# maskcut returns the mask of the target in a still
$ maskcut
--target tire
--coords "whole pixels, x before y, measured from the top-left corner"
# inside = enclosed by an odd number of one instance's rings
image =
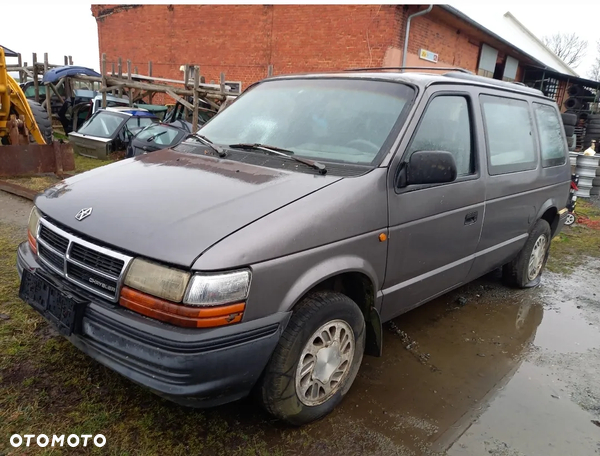
[[[569,96],[576,96],[581,94],[582,90],[582,89],[580,86],[576,85],[571,85],[567,91]]]
[[[547,221],[539,219],[530,233],[528,240],[515,259],[509,263],[503,266],[503,278],[507,284],[521,288],[529,288],[539,285],[542,272],[547,260],[551,238],[551,232],[550,227]],[[537,251],[537,257],[536,266],[532,272],[530,269],[530,263],[535,247]],[[538,242],[544,242],[543,251],[539,251]],[[546,241],[540,241],[543,237]]]
[[[600,127],[600,115],[594,114],[596,115],[590,115],[587,120],[587,124],[589,128],[590,127],[595,126]]]
[[[600,136],[600,126],[598,127],[592,126],[594,127],[588,127],[590,128],[586,129],[586,136]]]
[[[578,109],[582,107],[582,105],[581,100],[580,100],[576,98],[568,98],[563,104],[565,108],[569,110],[574,109]]]
[[[361,363],[365,345],[365,322],[361,311],[353,300],[342,294],[328,291],[311,294],[297,305],[287,326],[267,366],[257,389],[258,397],[263,407],[271,414],[292,425],[301,425],[320,419],[332,411],[341,401],[352,385]],[[300,362],[312,356],[305,352],[313,340],[319,339],[317,333],[324,334],[323,326],[341,323],[353,331],[343,331],[338,327],[336,334],[348,334],[354,345],[354,352],[339,380],[329,393],[322,388],[323,383],[313,377],[315,373],[315,364],[302,379],[308,379],[309,384],[317,386],[318,395],[323,390],[324,397],[315,399],[315,404],[306,403],[311,401],[302,393],[299,375]],[[331,378],[338,372],[339,366],[333,373],[329,372],[327,385],[331,385]],[[308,390],[314,391],[314,387],[309,385]],[[323,346],[317,353],[322,353]]]
[[[53,137],[53,133],[52,124],[47,112],[40,103],[27,99],[28,102],[33,114],[34,119],[39,128],[42,135],[47,144],[51,144]]]
[[[561,114],[562,120],[564,125],[567,126],[575,126],[577,122],[577,114],[570,112],[566,112]]]
[[[573,136],[575,127],[571,125],[566,125],[564,126],[565,130],[565,133],[567,137],[569,137]]]

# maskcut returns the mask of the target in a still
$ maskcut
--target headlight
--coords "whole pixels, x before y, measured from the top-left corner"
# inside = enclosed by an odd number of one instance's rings
[[[214,306],[244,301],[247,297],[251,278],[251,274],[249,270],[242,270],[233,272],[212,274],[196,274],[192,276],[186,293],[184,299],[184,304],[198,306]]]
[[[132,261],[124,281],[125,285],[148,294],[174,302],[181,302],[188,283],[190,278],[190,273],[177,269],[164,266],[148,261],[137,258]]]
[[[35,253],[37,253],[37,236],[40,220],[40,214],[36,207],[34,206],[30,213],[28,224],[28,239],[31,250]]]

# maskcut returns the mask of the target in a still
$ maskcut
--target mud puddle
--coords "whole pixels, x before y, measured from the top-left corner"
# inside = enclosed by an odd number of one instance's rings
[[[354,386],[341,406],[328,418],[303,428],[305,446],[296,454],[312,454],[316,451],[352,455],[376,454],[474,456],[588,455],[600,454],[600,428],[592,422],[600,417],[600,388],[595,386],[600,372],[600,280],[600,261],[591,259],[589,265],[568,276],[546,273],[541,287],[534,290],[516,290],[505,288],[497,274],[492,274],[396,319],[385,327],[384,356],[380,358],[365,357]]]

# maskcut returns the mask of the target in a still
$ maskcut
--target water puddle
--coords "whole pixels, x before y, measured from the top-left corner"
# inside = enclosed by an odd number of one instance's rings
[[[600,332],[596,323],[600,309],[587,301],[600,294],[600,280],[588,281],[588,291],[573,295],[573,290],[579,290],[571,277],[549,274],[542,287],[534,290],[517,290],[505,288],[497,276],[490,275],[412,311],[385,325],[383,358],[365,357],[354,386],[343,403],[329,418],[308,426],[304,430],[317,449],[335,454],[480,455],[486,454],[512,456],[537,455],[594,454],[600,433],[592,421],[595,415],[592,404],[584,410],[585,399],[591,404],[600,396],[600,392],[586,390],[578,381],[578,363],[587,363],[590,378],[596,378],[600,372],[585,359],[590,350],[600,347]],[[342,444],[336,435],[344,438],[353,445]]]

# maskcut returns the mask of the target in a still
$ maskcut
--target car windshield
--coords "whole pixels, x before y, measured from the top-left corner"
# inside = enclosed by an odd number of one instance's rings
[[[110,138],[126,119],[120,115],[106,111],[99,111],[83,125],[78,131],[77,133],[104,138]]]
[[[165,125],[154,125],[144,129],[137,134],[136,140],[163,146],[169,146],[175,143],[183,133],[182,131]]]
[[[392,82],[358,79],[289,79],[264,82],[251,89],[200,129],[200,133],[216,144],[227,145],[242,143],[261,144],[292,150],[294,154],[324,161],[336,161],[355,164],[374,164],[395,125],[404,117],[407,106],[414,95],[414,89],[406,85]]]

